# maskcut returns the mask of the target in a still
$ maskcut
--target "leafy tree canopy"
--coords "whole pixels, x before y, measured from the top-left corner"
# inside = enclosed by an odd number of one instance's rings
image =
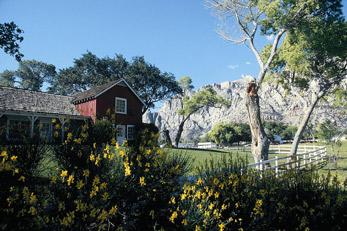
[[[6,70],[1,73],[0,74],[0,85],[14,87],[15,81],[15,72],[13,71]]]
[[[24,38],[21,35],[24,31],[17,26],[14,22],[9,22],[11,23],[4,23],[0,24],[0,48],[4,50],[5,53],[10,54],[10,55],[15,57],[15,59],[19,62],[24,55],[23,54],[19,52],[19,47],[20,49],[18,42],[22,42]]]
[[[155,103],[169,98],[181,92],[173,74],[160,71],[159,68],[145,61],[144,57],[133,57],[132,62],[128,62],[123,56],[118,54],[113,58],[108,57],[100,58],[90,52],[88,52],[79,59],[75,59],[73,67],[60,70],[59,74],[50,80],[49,92],[67,95],[73,94],[97,86],[104,84],[119,78],[125,79],[146,104],[143,110],[143,114],[148,108],[153,108]]]
[[[251,132],[250,128],[248,124],[235,124],[231,123],[225,124],[221,122],[219,122],[213,127],[211,131],[208,135],[216,144],[225,146],[226,145],[231,145],[236,142],[247,141],[251,141]]]
[[[192,81],[190,77],[183,77],[179,79],[178,82],[179,87],[181,88],[183,93],[185,93],[185,92],[193,89],[195,87],[192,85]]]
[[[131,64],[128,69],[127,73],[125,74],[124,78],[132,87],[138,94],[144,102],[145,106],[143,110],[143,114],[148,108],[154,108],[154,103],[168,99],[179,93],[181,93],[181,89],[178,85],[173,74],[165,72],[161,72],[159,68],[145,61],[144,57],[134,57]]]
[[[43,84],[47,79],[53,78],[56,74],[55,66],[54,65],[34,60],[26,60],[21,62],[20,61],[18,70],[15,72],[16,78],[17,76],[20,80],[20,87],[22,88],[31,90],[36,91],[40,91]]]
[[[19,87],[22,88],[31,90],[36,91],[40,91],[43,85],[43,83],[48,81],[56,75],[55,65],[45,63],[40,61],[32,60],[27,60],[19,62],[19,66],[17,70],[13,71],[6,70],[0,74],[0,83],[3,85],[14,87],[15,83],[19,83]]]
[[[222,97],[217,95],[216,91],[211,88],[207,88],[201,91],[200,91],[195,94],[190,98],[186,96],[183,100],[183,108],[178,111],[178,114],[187,117],[204,107],[219,107],[223,105],[230,105],[230,102]]]

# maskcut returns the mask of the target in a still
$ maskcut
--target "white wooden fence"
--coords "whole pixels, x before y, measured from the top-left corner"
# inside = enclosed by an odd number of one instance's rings
[[[295,159],[290,155],[290,151],[291,145],[270,145],[269,155],[274,154],[276,155],[274,158],[264,161],[258,162],[260,163],[249,164],[248,167],[255,167],[260,170],[265,170],[274,169],[276,176],[283,173],[291,166],[295,168],[302,168],[308,165],[315,165],[319,163],[323,163],[327,157],[327,153],[326,146],[306,145],[300,145],[297,152]],[[280,158],[275,154],[281,155]]]

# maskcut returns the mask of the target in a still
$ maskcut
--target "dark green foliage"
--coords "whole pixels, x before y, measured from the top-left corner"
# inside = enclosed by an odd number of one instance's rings
[[[22,42],[24,37],[20,36],[24,31],[17,26],[14,22],[9,22],[11,23],[1,23],[0,26],[0,49],[4,49],[5,53],[12,55],[10,56],[15,56],[16,60],[19,62],[24,55],[23,54],[19,52],[19,47],[20,49],[18,42]]]
[[[297,131],[297,127],[293,126],[289,126],[283,123],[284,122],[271,121],[267,121],[264,123],[266,132],[269,138],[273,141],[275,135],[277,135],[281,136],[282,140],[293,140],[296,132]]]
[[[45,156],[49,154],[50,147],[48,145],[44,145],[37,143],[32,143],[28,140],[27,142],[19,144],[11,144],[6,146],[9,155],[16,156],[18,156],[17,160],[14,164],[14,167],[18,169],[21,173],[23,176],[28,177],[39,176],[40,174],[39,166],[41,162],[45,157]]]
[[[216,124],[208,134],[209,138],[215,142],[219,145],[223,146],[227,145],[231,145],[236,142],[238,143],[242,141],[245,142],[250,142],[251,140],[251,132],[250,128],[248,124],[241,124],[243,123],[237,124],[230,123],[228,124],[224,124],[220,122]]]
[[[236,161],[230,158],[217,163],[207,161],[204,166],[199,169],[194,181],[184,187],[184,192],[176,198],[177,204],[175,208],[179,207],[179,211],[187,211],[186,215],[179,214],[175,221],[176,229],[193,230],[198,226],[203,230],[219,230],[222,223],[226,230],[237,230],[241,228],[245,230],[306,230],[343,230],[347,221],[346,211],[347,205],[347,193],[344,187],[338,182],[336,177],[332,178],[330,174],[322,177],[314,170],[290,170],[277,179],[273,172],[263,173],[247,168],[247,163],[240,160]],[[181,224],[187,218],[187,225]]]
[[[167,99],[181,92],[181,89],[178,85],[173,74],[161,71],[158,67],[145,61],[144,57],[133,57],[132,62],[128,62],[123,56],[118,54],[113,58],[108,57],[100,58],[88,51],[85,55],[84,53],[81,58],[74,60],[74,66],[60,70],[59,73],[49,80],[50,85],[49,92],[58,94],[69,95],[92,88],[117,79],[121,78],[125,79],[145,103],[143,113],[148,109],[154,107],[154,103]]]
[[[7,86],[14,87],[15,79],[15,72],[13,71],[6,70],[1,73],[0,74],[0,84],[4,86]]]
[[[31,90],[36,91],[40,91],[42,87],[44,82],[48,80],[49,78],[53,78],[56,74],[55,66],[51,64],[46,64],[46,63],[34,60],[26,60],[21,62],[20,61],[18,70],[15,73],[16,77],[18,77],[20,81],[20,87],[22,88]]]

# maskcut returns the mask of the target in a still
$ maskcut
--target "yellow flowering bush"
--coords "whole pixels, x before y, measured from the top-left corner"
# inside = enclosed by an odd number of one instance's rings
[[[247,163],[241,160],[236,161],[231,158],[225,158],[217,163],[209,162],[197,169],[198,174],[190,181],[184,185],[182,191],[175,199],[171,199],[171,204],[176,205],[168,219],[175,224],[177,230],[297,230],[331,230],[331,228],[341,229],[347,224],[346,211],[342,211],[347,207],[347,192],[335,178],[331,181],[331,176],[321,177],[313,170],[290,170],[277,179],[274,173],[270,171],[261,175],[256,170],[247,168]]]

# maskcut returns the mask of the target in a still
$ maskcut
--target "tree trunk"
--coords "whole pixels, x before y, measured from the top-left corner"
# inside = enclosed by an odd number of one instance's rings
[[[255,162],[257,163],[261,160],[268,160],[268,154],[270,142],[265,132],[261,122],[260,112],[259,99],[257,92],[258,90],[258,85],[254,82],[249,82],[248,85],[246,95],[246,107],[248,115],[252,136],[252,154]]]
[[[166,140],[167,147],[172,147],[172,142],[169,134],[169,130],[165,129],[167,130],[164,130],[165,142]]]
[[[175,146],[178,148],[179,141],[182,133],[183,131],[184,124],[186,120],[185,118],[180,124],[179,127],[178,131],[176,135],[175,142]]]
[[[299,124],[298,129],[295,135],[291,148],[291,152],[290,152],[293,157],[295,157],[301,139],[307,124],[309,120],[314,108],[321,97],[321,95],[319,98],[317,94],[314,94],[312,97],[311,105],[305,110],[305,113],[302,119],[301,118],[301,123]]]

